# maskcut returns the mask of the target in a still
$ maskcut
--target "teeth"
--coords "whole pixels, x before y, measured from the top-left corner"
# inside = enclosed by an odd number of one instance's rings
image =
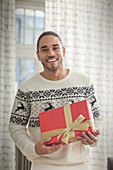
[[[56,59],[50,59],[52,60],[48,60],[48,62],[52,62],[58,60]]]

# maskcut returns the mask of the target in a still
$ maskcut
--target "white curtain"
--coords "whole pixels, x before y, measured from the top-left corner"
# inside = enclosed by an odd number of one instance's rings
[[[0,0],[0,169],[3,170],[15,170],[15,153],[14,144],[10,138],[8,130],[8,124],[11,110],[14,98],[15,88],[15,0]]]
[[[101,135],[100,143],[98,147],[92,149],[91,161],[91,165],[93,170],[107,170],[107,158],[113,156],[113,122],[112,124],[113,118],[113,0],[52,0],[45,0],[45,24],[46,30],[51,30],[55,31],[60,34],[63,40],[66,51],[65,66],[72,68],[75,70],[89,74],[93,79],[95,83],[101,111],[104,121],[103,131]]]

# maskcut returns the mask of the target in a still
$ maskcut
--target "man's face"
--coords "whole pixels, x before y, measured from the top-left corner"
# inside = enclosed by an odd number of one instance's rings
[[[61,43],[59,39],[55,36],[51,35],[46,36],[42,37],[39,43],[39,52],[37,52],[37,55],[42,64],[44,68],[44,70],[55,71],[57,71],[62,65],[62,60],[64,55],[65,57],[65,48],[63,48]]]

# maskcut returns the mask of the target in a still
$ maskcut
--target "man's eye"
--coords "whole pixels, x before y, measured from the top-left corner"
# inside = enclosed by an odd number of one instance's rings
[[[43,49],[42,51],[47,51],[47,49]]]
[[[52,49],[54,50],[58,50],[60,48],[56,47],[54,48]]]

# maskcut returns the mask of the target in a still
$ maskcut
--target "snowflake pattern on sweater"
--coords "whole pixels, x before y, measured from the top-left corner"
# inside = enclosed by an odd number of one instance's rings
[[[95,95],[95,91],[94,86],[92,83],[89,87],[84,87],[86,86],[80,87],[72,87],[64,88],[50,89],[35,91],[31,91],[25,92],[20,89],[18,90],[14,103],[11,115],[10,122],[11,122],[15,124],[25,125],[29,124],[29,127],[39,127],[40,125],[39,117],[38,114],[42,112],[57,108],[61,107],[65,105],[74,103],[82,100],[87,99],[90,104],[94,119],[99,117],[100,113],[99,109]]]

